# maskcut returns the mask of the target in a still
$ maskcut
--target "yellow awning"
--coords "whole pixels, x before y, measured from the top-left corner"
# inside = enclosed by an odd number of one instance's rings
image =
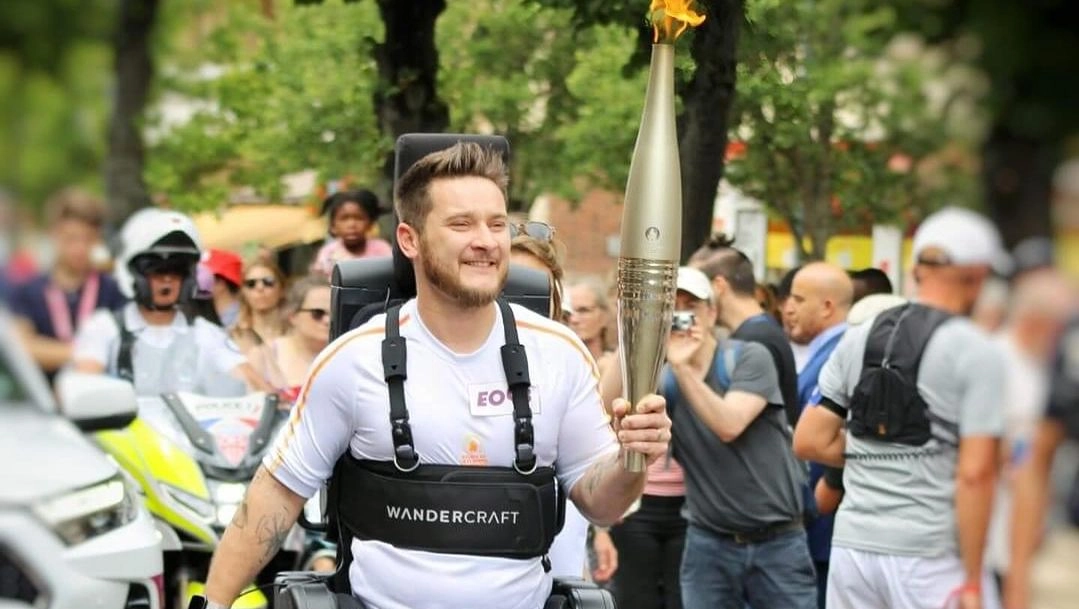
[[[275,249],[316,242],[325,238],[327,231],[327,222],[325,218],[316,215],[305,206],[282,205],[245,205],[232,206],[222,212],[203,212],[192,217],[200,233],[204,246],[237,251],[260,245]]]

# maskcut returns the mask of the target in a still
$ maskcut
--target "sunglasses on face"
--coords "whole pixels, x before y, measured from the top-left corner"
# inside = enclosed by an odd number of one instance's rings
[[[324,319],[329,315],[329,311],[319,308],[304,308],[299,311],[308,313],[315,322],[320,322]]]
[[[552,240],[555,232],[554,228],[548,224],[536,221],[530,221],[522,224],[510,224],[509,228],[511,239],[522,235],[526,235],[541,242],[548,242]]]
[[[260,278],[252,278],[244,280],[244,286],[249,289],[254,289],[261,283],[262,287],[270,288],[276,285],[276,279],[273,277],[264,277]]]

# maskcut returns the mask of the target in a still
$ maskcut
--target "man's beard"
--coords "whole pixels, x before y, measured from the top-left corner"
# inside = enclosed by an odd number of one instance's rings
[[[464,308],[479,308],[487,305],[494,301],[501,292],[506,282],[508,267],[502,266],[497,287],[491,290],[484,290],[472,288],[463,285],[458,275],[454,273],[450,263],[435,257],[428,257],[425,252],[430,251],[425,239],[421,237],[421,246],[419,259],[425,277],[431,285],[455,301],[460,306]]]

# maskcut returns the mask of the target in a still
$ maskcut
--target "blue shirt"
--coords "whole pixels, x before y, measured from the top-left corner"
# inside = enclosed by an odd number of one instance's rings
[[[813,339],[808,346],[808,360],[798,377],[799,398],[802,409],[819,403],[821,398],[818,383],[820,373],[828,359],[836,347],[847,328],[847,324],[841,323],[826,330]],[[807,531],[811,556],[815,562],[825,562],[829,560],[834,519],[834,515],[824,515],[813,520]],[[811,462],[809,470],[809,489],[813,491],[824,472],[824,466]]]

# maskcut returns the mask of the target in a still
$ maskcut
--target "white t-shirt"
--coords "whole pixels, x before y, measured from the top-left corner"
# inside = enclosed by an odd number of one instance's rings
[[[135,303],[128,303],[122,311],[125,327],[137,337],[132,356],[136,379],[136,389],[140,395],[156,394],[168,391],[188,391],[213,396],[242,394],[245,388],[242,379],[233,376],[236,367],[247,362],[246,358],[228,338],[223,329],[202,318],[197,318],[190,325],[184,315],[177,313],[171,325],[148,325]],[[73,361],[88,360],[97,362],[104,366],[108,374],[116,375],[120,343],[120,332],[112,312],[99,310],[86,321],[76,335],[73,348]],[[169,386],[146,387],[140,381],[141,371],[152,367],[164,381],[152,382]]]
[[[319,355],[290,419],[264,463],[277,480],[301,496],[310,498],[331,474],[335,463],[347,447],[356,458],[386,461],[393,459],[388,394],[380,358],[386,315],[380,315],[338,339]],[[500,312],[485,344],[472,354],[455,354],[438,341],[421,323],[414,300],[402,306],[399,331],[407,342],[407,378],[404,387],[414,443],[423,463],[510,466],[514,458],[512,402],[504,397],[507,387],[499,351],[505,340]],[[444,554],[396,548],[377,540],[353,541],[350,575],[352,590],[369,609],[465,608],[539,609],[550,593],[551,580],[538,558],[524,560]],[[513,305],[519,339],[528,358],[538,465],[554,467],[566,495],[594,462],[617,452],[618,446],[600,398],[597,366],[580,340],[565,326]]]
[[[998,478],[988,536],[985,557],[986,565],[1001,574],[1008,570],[1010,552],[1009,533],[1012,499],[1011,487],[1016,470],[1029,459],[1030,446],[1036,428],[1043,415],[1049,399],[1049,377],[1048,364],[1041,364],[1034,358],[1021,352],[1010,335],[1011,330],[1007,329],[995,338],[1007,360],[1003,406],[1005,426],[1004,441],[1011,457]]]

